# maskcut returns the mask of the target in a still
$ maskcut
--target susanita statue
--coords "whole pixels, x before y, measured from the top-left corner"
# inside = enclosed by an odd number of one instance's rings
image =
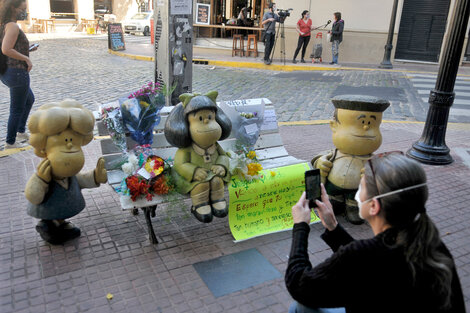
[[[82,146],[86,145],[93,139],[94,117],[90,111],[74,100],[65,100],[62,102],[43,105],[31,115],[28,125],[31,134],[30,141],[36,155],[44,159],[39,163],[36,173],[31,176],[25,188],[25,195],[29,202],[27,212],[30,216],[40,219],[36,227],[37,231],[44,240],[52,244],[60,244],[66,241],[80,236],[80,229],[76,227],[66,220],[80,213],[85,207],[85,201],[81,192],[81,188],[94,188],[107,181],[107,173],[104,165],[104,159],[100,158],[95,169],[84,173],[79,173],[84,165],[85,160]]]
[[[201,222],[208,223],[212,221],[213,217],[225,217],[228,213],[227,203],[224,196],[224,184],[230,180],[229,165],[229,157],[217,142],[226,138],[230,135],[232,126],[230,120],[216,104],[217,91],[212,91],[205,95],[183,94],[179,97],[180,103],[173,109],[168,118],[165,127],[165,136],[169,143],[179,148],[176,152],[172,174],[179,192],[185,194],[190,193],[192,201],[191,213]]]

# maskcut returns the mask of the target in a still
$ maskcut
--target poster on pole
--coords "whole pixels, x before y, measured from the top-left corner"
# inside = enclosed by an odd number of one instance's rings
[[[209,25],[210,23],[210,4],[206,4],[198,3],[196,5],[196,24],[202,24]]]
[[[171,7],[170,14],[173,15],[188,15],[192,13],[192,0],[171,0]]]
[[[276,232],[292,229],[293,223],[291,210],[292,206],[296,203],[305,189],[305,172],[311,168],[308,163],[301,163],[262,171],[259,179],[251,181],[241,180],[234,176],[228,184],[229,188],[229,225],[233,236],[236,241],[244,240]],[[315,223],[320,221],[313,211],[311,217],[311,223]]]

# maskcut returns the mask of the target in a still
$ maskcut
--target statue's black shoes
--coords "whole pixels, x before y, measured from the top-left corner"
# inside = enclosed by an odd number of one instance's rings
[[[211,201],[211,206],[212,214],[217,217],[220,218],[227,216],[228,212],[228,208],[225,199],[221,199],[219,200],[215,200]]]
[[[209,223],[212,221],[213,217],[210,204],[206,202],[191,207],[191,213],[201,222],[205,223]]]

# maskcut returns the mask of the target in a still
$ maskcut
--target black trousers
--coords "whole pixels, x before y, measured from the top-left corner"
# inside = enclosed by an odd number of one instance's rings
[[[266,33],[265,36],[265,47],[264,60],[268,61],[270,58],[270,57],[273,47],[275,39],[275,34],[273,33]]]
[[[299,36],[298,43],[293,59],[295,60],[301,48],[302,48],[302,50],[301,59],[303,60],[305,55],[306,49],[310,40],[310,37],[312,36]],[[302,46],[303,44],[303,48]]]

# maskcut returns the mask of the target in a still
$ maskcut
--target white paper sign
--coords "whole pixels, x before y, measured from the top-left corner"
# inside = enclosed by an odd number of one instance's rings
[[[262,130],[274,130],[278,128],[277,121],[275,113],[275,111],[271,109],[268,109],[264,111],[264,116],[263,123],[261,127]]]
[[[248,134],[255,133],[258,129],[256,124],[245,125],[245,129],[247,133]]]
[[[148,173],[147,170],[145,168],[141,168],[137,173],[141,176],[148,180],[149,179],[151,178],[149,171]]]
[[[192,14],[192,0],[170,0],[171,6],[171,15],[187,15]]]

